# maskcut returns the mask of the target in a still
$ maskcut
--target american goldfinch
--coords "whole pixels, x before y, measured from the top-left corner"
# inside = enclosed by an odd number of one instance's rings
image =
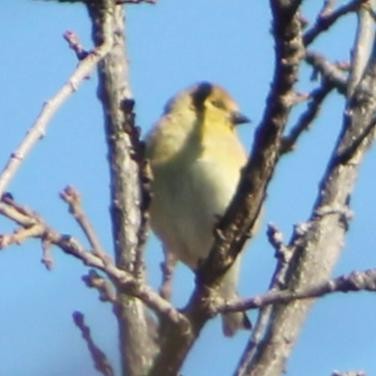
[[[153,177],[151,188],[153,196],[150,211],[151,227],[161,240],[166,251],[187,265],[194,271],[208,255],[213,243],[213,232],[218,219],[223,215],[233,196],[239,181],[241,170],[246,161],[246,153],[235,132],[235,125],[250,121],[241,114],[236,103],[222,87],[206,82],[202,82],[180,92],[166,104],[164,113],[146,139],[146,154],[149,161]],[[240,256],[236,261],[223,277],[218,288],[218,293],[225,299],[235,298],[239,270]],[[251,325],[244,313],[231,313],[223,315],[223,331],[226,336],[231,336],[240,328],[247,328]]]

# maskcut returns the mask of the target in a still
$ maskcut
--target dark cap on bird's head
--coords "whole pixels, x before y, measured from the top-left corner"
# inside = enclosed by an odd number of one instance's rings
[[[164,113],[167,114],[179,108],[184,108],[184,106],[189,106],[198,114],[204,114],[207,109],[216,110],[230,116],[229,121],[234,125],[250,122],[249,118],[240,112],[237,103],[225,89],[218,85],[206,81],[202,81],[179,93],[167,103]]]
[[[201,109],[205,101],[210,95],[213,91],[213,84],[205,81],[198,84],[197,85],[193,90],[192,95],[192,101],[195,107],[199,109],[200,107]]]
[[[225,110],[227,112],[231,114],[231,119],[232,124],[236,125],[250,122],[250,119],[239,111],[238,106],[234,100],[225,89],[218,85],[212,84],[208,82],[203,81],[192,88],[192,102],[194,107],[199,111],[203,111],[205,106],[206,101],[210,101],[213,106],[219,109]]]

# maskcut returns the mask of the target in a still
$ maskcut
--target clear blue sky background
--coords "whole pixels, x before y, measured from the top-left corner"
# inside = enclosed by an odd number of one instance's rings
[[[273,70],[273,42],[270,34],[271,20],[268,2],[243,0],[229,1],[192,0],[188,2],[165,0],[154,6],[129,6],[127,24],[132,86],[137,105],[137,121],[145,134],[160,114],[167,99],[181,88],[203,79],[219,83],[227,88],[239,102],[244,113],[253,119],[253,125],[239,130],[247,149],[252,143],[254,128],[261,118]],[[48,273],[41,264],[40,243],[30,240],[24,245],[0,251],[0,375],[31,376],[96,375],[84,343],[71,320],[72,310],[84,311],[94,337],[118,370],[116,323],[109,306],[98,301],[96,291],[88,290],[80,279],[86,268],[56,248],[54,252],[56,267]],[[86,47],[91,47],[90,26],[84,7],[80,5],[61,5],[50,2],[23,0],[2,0],[0,16],[0,43],[2,47],[0,78],[2,97],[0,108],[0,169],[33,122],[44,102],[55,93],[76,66],[76,59],[62,38],[63,32],[68,29],[76,31]],[[62,108],[53,120],[43,141],[33,150],[9,188],[17,200],[36,209],[58,230],[83,238],[57,193],[68,184],[76,186],[82,193],[85,207],[108,250],[112,248],[108,210],[109,187],[101,108],[96,96],[95,73]],[[266,241],[265,228],[267,222],[277,223],[288,239],[294,225],[307,219],[316,196],[318,185],[341,124],[343,101],[333,95],[313,129],[301,139],[297,150],[282,161],[269,190],[264,223],[259,235],[245,255],[239,290],[244,297],[265,291],[274,267],[273,251]],[[363,369],[370,375],[376,374],[375,297],[366,293],[328,297],[317,303],[309,316],[287,368],[287,374],[293,376],[329,375],[333,370]],[[376,263],[375,246],[375,152],[371,150],[364,164],[352,202],[355,214],[342,257],[334,274],[373,267]],[[247,332],[228,340],[222,337],[219,320],[214,320],[206,327],[185,363],[183,374],[199,376],[230,375],[247,340]],[[314,47],[335,60],[347,60],[355,29],[355,17],[350,17],[336,27],[334,35],[321,38]],[[192,274],[184,267],[179,267],[173,300],[179,305],[184,305],[193,285]],[[159,280],[160,245],[154,238],[149,244],[147,252],[149,280],[156,286]],[[306,1],[305,14],[311,21],[322,1]],[[0,217],[0,233],[13,230],[12,224]],[[308,91],[310,70],[306,68],[300,90]]]

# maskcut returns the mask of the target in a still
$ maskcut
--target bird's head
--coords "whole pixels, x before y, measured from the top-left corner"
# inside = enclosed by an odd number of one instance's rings
[[[237,104],[227,91],[218,85],[207,82],[201,82],[181,92],[172,99],[167,105],[165,109],[165,113],[174,113],[190,111],[195,114],[197,118],[205,119],[213,124],[227,124],[232,128],[238,124],[246,123],[250,121],[246,116],[241,113]]]

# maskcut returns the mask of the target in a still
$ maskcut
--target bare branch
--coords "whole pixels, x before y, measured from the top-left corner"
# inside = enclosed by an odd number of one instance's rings
[[[108,254],[104,251],[102,246],[96,233],[89,219],[83,210],[81,203],[81,198],[79,192],[75,188],[71,186],[67,186],[60,194],[60,196],[64,202],[66,202],[69,206],[69,211],[74,217],[86,236],[90,244],[93,249],[93,253],[105,261],[109,258]]]
[[[367,376],[367,374],[363,371],[349,371],[343,372],[339,371],[335,371],[330,375],[333,376]]]
[[[110,179],[110,203],[111,219],[115,258],[117,267],[129,273],[142,284],[145,278],[142,248],[145,242],[145,235],[147,228],[147,216],[143,216],[141,208],[147,205],[144,192],[142,165],[142,144],[139,139],[139,133],[134,121],[133,102],[129,79],[128,53],[125,37],[124,9],[112,0],[86,1],[87,8],[92,24],[92,35],[96,45],[107,39],[114,40],[113,47],[108,55],[100,63],[98,68],[98,90],[103,109],[105,134],[107,143]],[[157,351],[156,344],[153,340],[146,309],[139,299],[129,299],[126,289],[117,288],[118,306],[118,320],[122,371],[124,375],[141,375],[146,374],[151,365],[154,356]],[[140,296],[148,291],[138,289]],[[172,306],[157,294],[160,300]]]
[[[50,120],[57,111],[62,105],[78,88],[82,82],[92,71],[96,66],[99,61],[103,59],[110,50],[112,46],[112,40],[108,40],[90,52],[84,59],[80,61],[77,67],[68,80],[54,96],[45,102],[41,111],[34,123],[28,131],[20,144],[11,155],[3,170],[0,175],[0,197],[2,196],[11,180],[13,178],[21,164],[38,140],[43,138]]]
[[[331,280],[312,286],[308,286],[299,291],[280,290],[270,291],[263,295],[234,302],[227,302],[220,306],[213,306],[216,310],[212,314],[222,313],[242,311],[252,309],[258,309],[273,304],[286,303],[298,300],[310,299],[324,296],[330,294],[340,292],[346,293],[360,291],[367,291],[376,292],[376,269],[370,269],[362,272],[353,272],[349,275],[341,276]]]
[[[319,17],[323,17],[328,15],[332,13],[334,9],[335,5],[335,3],[338,1],[336,0],[324,0],[324,3],[322,8],[319,14]]]
[[[307,108],[301,115],[296,124],[292,128],[288,135],[283,138],[281,144],[281,153],[285,153],[289,152],[293,150],[295,146],[297,141],[302,134],[309,129],[313,121],[317,116],[321,108],[324,101],[333,88],[332,84],[324,82],[322,85],[311,92],[309,96],[310,100],[308,103]]]
[[[325,1],[323,8],[318,16],[314,25],[309,29],[305,33],[303,39],[305,46],[309,45],[321,34],[326,31],[331,27],[342,17],[350,13],[358,10],[362,5],[367,3],[369,0],[351,0],[346,4],[340,7],[336,10],[332,9],[333,5],[333,1]]]
[[[376,5],[374,0],[372,1],[364,2],[364,4],[359,10],[357,14],[358,17],[357,30],[354,43],[354,48],[352,52],[352,62],[348,86],[348,96],[350,97],[359,83],[363,74],[369,59],[372,44],[375,37],[374,25],[375,21],[373,14],[372,6]]]
[[[125,98],[121,104],[122,114],[124,118],[123,130],[128,136],[132,146],[130,151],[130,155],[138,167],[138,177],[140,201],[138,202],[140,219],[139,226],[137,230],[137,246],[134,251],[135,257],[133,268],[135,276],[138,278],[143,278],[144,269],[143,252],[148,237],[149,225],[149,208],[151,199],[150,184],[152,178],[150,168],[147,161],[145,159],[145,147],[144,143],[140,138],[140,128],[136,126],[134,108],[135,103],[133,99]]]
[[[321,73],[323,80],[329,85],[333,85],[341,94],[346,94],[347,88],[347,78],[342,69],[337,65],[330,62],[323,56],[315,52],[311,51],[307,51],[305,58],[305,61],[313,67],[315,72]]]
[[[34,237],[42,236],[43,232],[44,229],[42,225],[37,224],[30,227],[24,228],[20,228],[14,231],[13,234],[5,235],[0,235],[0,249],[2,249],[10,245],[15,244],[19,245],[20,244],[29,238]],[[0,204],[0,212],[2,212],[2,209]]]
[[[77,240],[70,236],[61,234],[50,226],[46,224],[40,216],[34,212],[13,202],[3,202],[0,202],[0,213],[12,220],[16,221],[21,226],[14,234],[8,235],[0,235],[0,247],[3,248],[11,244],[18,244],[30,238],[47,239],[52,244],[58,247],[66,253],[73,256],[78,259],[86,265],[100,270],[105,273],[116,286],[119,289],[126,294],[140,299],[152,310],[167,320],[184,327],[189,327],[188,321],[184,315],[177,311],[174,307],[151,288],[127,272],[115,266],[110,259],[104,259],[100,256],[88,251]],[[21,210],[22,216],[19,215]]]
[[[348,228],[348,217],[349,199],[354,188],[359,166],[366,152],[374,139],[376,132],[374,126],[371,131],[366,131],[374,121],[374,114],[376,110],[376,47],[374,55],[366,69],[365,73],[352,98],[348,101],[341,132],[338,141],[320,185],[319,192],[311,216],[304,226],[304,230],[299,232],[297,227],[288,245],[293,248],[292,256],[285,274],[284,288],[288,290],[301,291],[311,286],[327,281],[337,260],[340,255],[345,234]],[[252,348],[252,356],[247,358],[247,364],[242,364],[243,375],[254,374],[261,372],[269,374],[280,374],[283,370],[287,359],[297,338],[308,311],[313,303],[313,299],[305,299],[272,306],[270,315],[271,319],[264,331],[262,339],[258,342],[257,349]],[[360,134],[364,136],[360,143],[353,147]],[[349,151],[345,158],[341,157],[344,151]]]
[[[194,331],[192,335],[188,336],[184,333],[175,333],[165,341],[149,375],[176,375],[185,357],[206,321],[210,318],[210,311],[207,306],[211,296],[211,288],[232,264],[246,241],[251,235],[252,229],[257,220],[266,194],[266,190],[279,157],[280,141],[292,104],[293,93],[300,63],[304,55],[304,49],[301,37],[301,24],[298,14],[299,1],[284,1],[272,0],[271,5],[273,16],[273,35],[275,35],[276,65],[272,84],[262,122],[256,133],[252,155],[244,170],[237,192],[224,217],[221,221],[215,233],[215,240],[209,256],[197,273],[197,284],[186,311],[192,322]],[[167,371],[165,364],[171,365]]]
[[[157,3],[157,0],[116,0],[116,4],[120,5],[123,4],[139,4],[144,3],[151,4],[153,5]]]
[[[271,224],[268,224],[267,232],[267,236],[270,244],[272,245],[276,252],[276,255],[277,259],[283,258],[283,259],[287,261],[290,257],[289,255],[290,253],[287,246],[284,244],[283,239],[283,235],[281,232],[275,225],[270,223]]]
[[[79,41],[78,35],[71,31],[66,31],[63,35],[64,39],[68,42],[69,47],[74,51],[78,60],[82,60],[88,56],[89,52],[86,50],[84,48],[81,44],[80,39]]]
[[[88,287],[97,289],[99,293],[99,300],[106,302],[117,303],[116,293],[113,286],[109,280],[99,275],[95,269],[91,269],[88,274],[83,276],[82,278],[85,283]]]
[[[274,13],[274,34],[276,38],[276,67],[273,82],[262,121],[256,132],[252,154],[243,172],[242,178],[234,198],[217,228],[215,242],[208,258],[198,272],[199,281],[207,284],[212,282],[226,271],[251,235],[252,228],[256,222],[265,196],[267,187],[279,158],[281,137],[291,108],[297,102],[290,99],[295,97],[294,85],[296,81],[300,63],[304,55],[304,48],[301,42],[301,24],[295,8],[297,2],[290,2],[295,5],[291,10],[286,2],[272,1],[272,9]]]
[[[85,323],[84,316],[81,312],[75,311],[72,316],[75,324],[79,328],[84,339],[87,345],[89,352],[94,363],[95,369],[99,371],[102,375],[107,376],[114,376],[115,374],[112,367],[109,362],[105,354],[94,342],[92,338],[90,329]]]

